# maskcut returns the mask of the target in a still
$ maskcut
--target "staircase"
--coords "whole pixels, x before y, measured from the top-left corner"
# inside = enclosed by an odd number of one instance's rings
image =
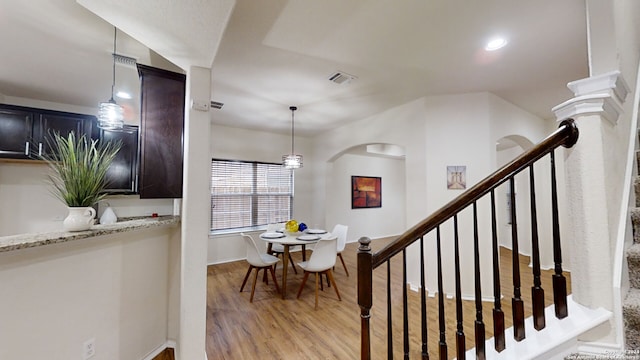
[[[625,327],[626,349],[640,349],[640,181],[637,177],[634,185],[636,197],[636,207],[630,210],[633,227],[633,243],[628,249],[626,253],[629,272],[630,289],[623,303],[623,316]]]

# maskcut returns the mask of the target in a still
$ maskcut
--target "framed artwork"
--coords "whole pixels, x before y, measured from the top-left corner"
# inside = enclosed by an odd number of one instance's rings
[[[454,189],[452,190],[461,189],[466,189],[466,166],[447,166],[447,189]]]
[[[381,207],[381,177],[351,176],[352,188],[352,209],[365,208],[377,208]]]

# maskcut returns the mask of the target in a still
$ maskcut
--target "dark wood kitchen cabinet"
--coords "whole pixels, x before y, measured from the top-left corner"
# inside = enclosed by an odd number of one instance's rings
[[[139,64],[138,69],[141,82],[141,112],[140,135],[140,160],[138,181],[140,198],[182,198],[183,158],[183,140],[186,75]]]
[[[83,135],[87,137],[87,140],[95,139],[97,135],[97,120],[95,116],[71,113],[43,110],[38,115],[38,119],[35,123],[34,135],[39,139],[38,150],[38,154],[46,154],[51,153],[49,145],[53,138],[53,133],[57,131],[61,136],[66,137],[73,131],[79,137]]]
[[[0,157],[5,158],[30,159],[36,159],[38,155],[46,153],[49,149],[47,139],[51,139],[52,132],[57,132],[66,137],[73,130],[78,136],[85,135],[90,138],[97,138],[96,120],[95,116],[27,107],[0,104]]]
[[[116,131],[112,130],[100,129],[100,141],[120,141],[121,147],[107,171],[106,176],[107,185],[105,189],[107,193],[118,194],[132,194],[137,193],[138,165],[138,126],[133,126],[125,125],[123,129]]]
[[[25,159],[29,157],[33,143],[33,126],[35,114],[33,109],[23,108],[6,105],[0,105],[0,157],[7,158],[20,158]]]

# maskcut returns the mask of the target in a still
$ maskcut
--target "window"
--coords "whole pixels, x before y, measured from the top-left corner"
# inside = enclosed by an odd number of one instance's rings
[[[211,196],[211,231],[251,228],[272,223],[287,221],[291,217],[293,200],[293,171],[286,169],[280,164],[212,159]]]

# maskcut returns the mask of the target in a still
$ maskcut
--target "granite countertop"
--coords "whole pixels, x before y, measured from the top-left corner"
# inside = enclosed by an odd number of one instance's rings
[[[107,225],[99,224],[93,225],[91,229],[85,231],[71,232],[60,231],[58,232],[50,232],[23,234],[0,237],[0,252],[4,252],[65,242],[83,239],[98,236],[141,229],[178,224],[180,223],[180,216],[160,216],[156,217],[120,218],[117,223]]]

